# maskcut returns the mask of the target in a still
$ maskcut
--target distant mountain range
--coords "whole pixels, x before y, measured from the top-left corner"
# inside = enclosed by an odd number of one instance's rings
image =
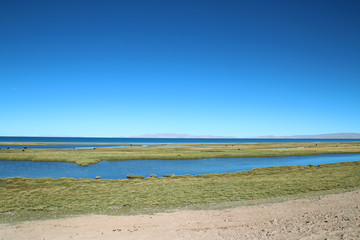
[[[360,139],[360,133],[334,133],[330,134],[326,134],[310,135],[303,135],[285,136],[272,136],[274,135],[266,136],[261,136],[255,138],[278,138],[287,139],[285,138],[294,139],[326,139]]]
[[[309,135],[305,135],[283,136],[275,136],[271,135],[267,136],[249,137],[252,138],[266,138],[270,139],[275,138],[280,139],[360,139],[360,133],[333,133],[331,134],[327,134]],[[182,134],[170,133],[161,133],[159,134],[147,134],[135,136],[130,137],[133,138],[225,138],[223,139],[232,138],[236,138],[238,137],[227,136],[223,136],[201,135]]]
[[[159,134],[145,134],[143,135],[133,136],[130,138],[237,138],[235,137],[228,137],[220,136],[202,135],[197,135],[185,134],[167,133],[161,133]]]

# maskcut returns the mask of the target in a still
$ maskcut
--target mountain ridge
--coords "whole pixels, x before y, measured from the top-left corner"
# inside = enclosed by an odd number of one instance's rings
[[[157,134],[146,134],[134,136],[131,136],[131,138],[236,138],[238,137],[228,136],[221,136],[203,135],[196,135],[186,134],[168,133],[159,133]]]
[[[334,133],[326,134],[306,135],[302,135],[282,136],[278,136],[270,135],[266,136],[248,137],[243,137],[223,136],[201,135],[182,134],[172,133],[159,133],[157,134],[146,134],[134,136],[129,137],[132,138],[217,138],[232,139],[251,138],[284,139],[360,139],[360,133]]]
[[[255,138],[280,138],[299,139],[305,138],[310,139],[360,139],[360,133],[331,133],[329,134],[325,134],[307,135],[302,135],[284,136],[272,136],[274,135],[266,136],[259,136]]]

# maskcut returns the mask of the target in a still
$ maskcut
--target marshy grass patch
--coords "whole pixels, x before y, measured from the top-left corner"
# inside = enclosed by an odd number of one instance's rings
[[[249,171],[243,171],[234,173],[212,174],[192,176],[181,176],[173,175],[166,177],[126,180],[88,179],[80,179],[62,178],[58,179],[44,178],[38,179],[14,178],[0,179],[0,218],[0,222],[5,223],[22,221],[26,220],[56,218],[66,216],[88,214],[98,214],[121,215],[149,213],[194,207],[211,208],[215,206],[237,206],[241,203],[263,201],[273,201],[270,199],[284,199],[311,195],[318,193],[349,190],[360,187],[360,161],[314,166],[297,166],[260,168]]]
[[[128,177],[126,178],[131,179],[143,179],[146,177],[142,175],[134,175],[130,174],[126,176]]]
[[[229,143],[218,146],[213,146],[213,144],[192,144],[192,147],[187,144],[161,144],[150,147],[135,146],[98,148],[94,149],[28,149],[24,152],[20,149],[3,149],[0,153],[0,160],[10,160],[49,161],[68,162],[75,163],[82,166],[86,166],[103,161],[138,160],[157,159],[175,160],[190,159],[215,158],[259,157],[295,156],[306,155],[331,154],[342,153],[360,153],[360,142],[353,142],[337,144],[338,143],[315,143],[297,142],[295,143],[258,143],[254,144],[240,143]]]
[[[218,207],[230,207],[242,204],[273,201],[322,193],[351,190],[360,187],[360,162],[341,163],[320,165],[274,167],[264,168],[257,168],[251,171],[243,171],[234,173],[210,174],[193,176],[189,175],[170,175],[162,177],[151,176],[147,178],[131,175],[136,178],[115,180],[99,179],[50,178],[30,179],[18,177],[14,178],[0,179],[0,222],[5,223],[29,220],[55,218],[75,215],[92,214],[126,215],[133,214],[152,213],[174,209],[193,208],[199,208],[206,209]],[[232,157],[266,157],[350,153],[360,153],[359,142],[345,144],[327,143],[275,143],[241,144],[226,144],[229,146],[216,146],[197,144],[192,148],[184,144],[158,145],[150,147],[134,146],[115,148],[77,149],[27,149],[23,153],[22,149],[3,149],[0,153],[0,160],[18,160],[70,162],[85,166],[103,161],[110,161],[144,159],[167,159],[171,160]]]

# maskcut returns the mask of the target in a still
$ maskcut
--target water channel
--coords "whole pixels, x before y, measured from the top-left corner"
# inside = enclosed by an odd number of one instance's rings
[[[254,168],[283,166],[300,165],[305,166],[310,164],[315,165],[342,162],[360,161],[360,154],[329,154],[325,155],[296,156],[282,157],[268,157],[246,158],[218,158],[191,160],[142,160],[120,161],[105,161],[84,167],[73,163],[59,162],[12,161],[0,161],[0,178],[16,177],[37,178],[59,178],[63,177],[74,178],[94,178],[99,175],[104,179],[124,179],[128,174],[148,176],[155,174],[160,177],[168,174],[183,175],[188,174],[192,175],[246,171],[250,170]]]

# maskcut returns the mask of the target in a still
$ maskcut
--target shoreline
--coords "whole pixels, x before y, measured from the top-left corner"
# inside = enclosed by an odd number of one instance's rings
[[[0,179],[0,219],[2,223],[41,219],[48,219],[78,214],[111,214],[115,215],[153,213],[160,212],[170,209],[210,204],[220,205],[227,202],[274,199],[283,197],[300,196],[328,191],[344,191],[360,187],[360,161],[342,163],[324,164],[317,166],[292,166],[257,168],[252,170],[233,173],[211,174],[192,176],[177,175],[168,177],[152,178],[130,180],[84,179],[60,178],[56,179],[42,178],[35,179],[23,178],[12,178]],[[131,147],[98,149],[94,150],[84,149],[63,149],[0,150],[0,160],[21,160],[70,162],[85,166],[103,161],[110,161],[144,159],[167,159],[171,160],[231,157],[273,157],[330,154],[360,153],[358,142],[341,144],[331,143],[272,143],[250,144],[243,146],[206,146],[173,148],[161,147]],[[285,146],[287,149],[278,149]]]
[[[268,238],[275,239],[318,239],[322,238],[339,239],[356,239],[360,237],[360,225],[358,219],[360,212],[360,189],[355,189],[349,192],[322,195],[318,195],[287,201],[229,208],[221,210],[183,210],[167,213],[158,213],[151,215],[119,216],[97,215],[86,215],[67,218],[48,220],[40,220],[10,224],[0,224],[0,240],[21,239],[87,239],[91,238],[112,239],[154,239],[158,240],[173,239],[260,239]]]
[[[192,176],[175,176],[156,178],[137,179],[133,180],[81,179],[61,178],[57,179],[43,178],[34,179],[24,178],[14,178],[0,179],[0,221],[5,223],[39,219],[48,219],[72,215],[91,214],[104,214],[119,215],[151,213],[161,212],[170,209],[182,208],[220,206],[227,203],[240,203],[252,201],[265,201],[273,199],[283,199],[304,196],[326,192],[346,191],[360,187],[360,161],[352,162],[338,163],[315,166],[292,166],[261,168],[241,172]]]

